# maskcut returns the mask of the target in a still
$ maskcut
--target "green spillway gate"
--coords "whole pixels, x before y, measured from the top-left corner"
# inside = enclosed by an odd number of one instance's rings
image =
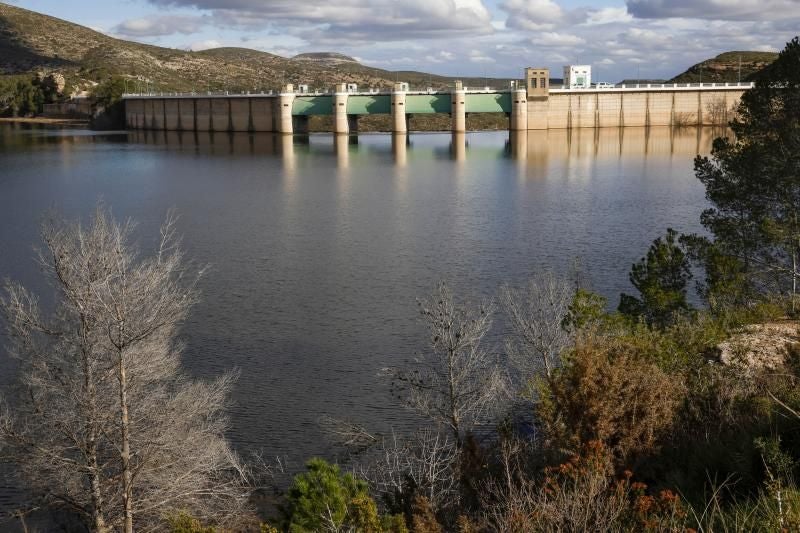
[[[406,114],[451,113],[451,94],[434,94],[412,95],[406,95]]]
[[[511,113],[511,97],[510,93],[491,93],[489,94],[467,94],[465,100],[465,111],[468,113]]]
[[[306,116],[313,115],[333,115],[332,96],[299,96],[294,99],[292,107],[292,115]]]
[[[353,95],[348,97],[347,102],[347,114],[352,115],[381,114],[391,114],[391,95]]]
[[[487,93],[485,94],[465,94],[465,112],[470,113],[511,113],[511,93]],[[405,113],[412,114],[451,113],[451,94],[407,94]],[[347,115],[391,114],[391,95],[350,95],[347,100]],[[292,107],[292,115],[298,116],[321,115],[333,115],[333,97],[329,95],[305,95],[295,97]]]

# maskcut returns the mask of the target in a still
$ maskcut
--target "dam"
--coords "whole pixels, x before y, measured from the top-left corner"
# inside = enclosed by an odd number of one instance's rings
[[[752,87],[751,83],[631,84],[581,89],[550,88],[549,69],[527,68],[523,82],[511,81],[507,90],[465,88],[458,80],[450,90],[411,91],[406,83],[397,82],[391,90],[371,90],[363,93],[346,84],[338,84],[334,92],[310,92],[287,84],[280,93],[204,94],[124,94],[126,125],[127,129],[148,130],[213,132],[272,132],[288,134],[308,132],[308,119],[312,116],[331,117],[331,132],[339,134],[357,133],[359,118],[366,115],[390,115],[390,131],[401,134],[408,132],[410,116],[429,114],[448,114],[452,132],[465,132],[467,115],[482,113],[502,113],[508,117],[508,126],[511,131],[609,127],[692,126],[724,125],[730,120],[743,93]]]

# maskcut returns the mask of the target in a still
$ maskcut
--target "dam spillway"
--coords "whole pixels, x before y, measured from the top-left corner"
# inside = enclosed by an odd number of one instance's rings
[[[584,89],[551,89],[548,85],[531,87],[529,79],[527,87],[504,90],[468,89],[457,83],[451,91],[409,91],[406,84],[399,83],[390,91],[348,92],[344,83],[334,92],[298,92],[290,85],[277,94],[124,94],[126,127],[130,129],[213,132],[248,132],[307,133],[310,116],[331,116],[331,131],[335,133],[355,133],[358,129],[358,118],[367,115],[389,115],[392,133],[409,132],[409,118],[414,115],[445,114],[450,116],[451,131],[465,132],[467,115],[483,113],[502,113],[507,116],[510,130],[538,130],[575,128],[724,125],[731,119],[743,93],[753,86],[749,83],[664,84],[640,84]]]

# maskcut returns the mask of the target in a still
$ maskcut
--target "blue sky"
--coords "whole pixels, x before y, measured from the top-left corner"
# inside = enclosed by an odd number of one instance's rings
[[[394,70],[409,69],[464,76],[518,77],[525,66],[549,66],[557,77],[562,65],[581,62],[593,65],[597,81],[617,81],[624,78],[668,78],[701,60],[729,50],[778,50],[800,30],[800,0],[610,0],[591,2],[565,0],[125,0],[113,2],[98,0],[13,0],[15,5],[75,22],[120,38],[184,49],[201,49],[222,46],[241,46],[288,56],[311,51],[335,51],[351,55],[370,65]]]

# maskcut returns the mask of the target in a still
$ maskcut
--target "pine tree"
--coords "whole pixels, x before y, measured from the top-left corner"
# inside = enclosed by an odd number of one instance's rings
[[[714,251],[705,258],[737,263],[727,271],[746,273],[745,280],[757,292],[789,292],[792,296],[792,308],[797,290],[800,255],[800,41],[796,36],[780,54],[777,60],[761,74],[754,88],[744,94],[735,120],[730,124],[735,138],[720,138],[715,140],[711,157],[698,157],[695,162],[695,173],[706,188],[706,196],[713,206],[703,213],[701,221],[714,237]]]

